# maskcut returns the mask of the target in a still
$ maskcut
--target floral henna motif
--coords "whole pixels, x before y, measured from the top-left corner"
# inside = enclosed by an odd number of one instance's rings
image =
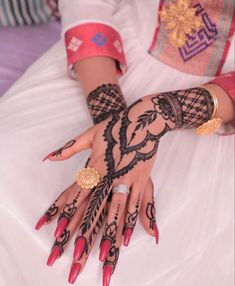
[[[90,113],[95,124],[96,124],[104,120],[114,113],[117,113],[126,108],[126,103],[123,96],[122,92],[119,86],[115,84],[103,84],[90,93],[87,98],[87,104],[90,111]]]

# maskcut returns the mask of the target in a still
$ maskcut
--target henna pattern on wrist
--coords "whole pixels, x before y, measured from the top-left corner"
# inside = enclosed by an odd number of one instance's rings
[[[103,84],[90,93],[87,98],[87,104],[94,123],[96,124],[104,120],[114,113],[119,112],[126,108],[126,103],[123,96],[122,92],[119,86],[115,84]]]

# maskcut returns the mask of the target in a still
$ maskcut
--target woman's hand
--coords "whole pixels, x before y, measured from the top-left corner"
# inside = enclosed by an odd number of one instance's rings
[[[192,128],[197,126],[208,120],[211,116],[213,108],[212,101],[209,92],[201,88],[184,91],[173,92],[150,96],[139,100],[133,104],[124,112],[113,115],[113,117],[89,129],[57,151],[49,155],[48,159],[52,161],[67,159],[83,150],[91,148],[92,150],[88,166],[97,169],[101,176],[101,180],[97,187],[93,190],[87,208],[80,224],[75,244],[74,259],[72,269],[79,268],[80,263],[88,253],[88,248],[94,232],[96,234],[97,224],[107,208],[107,201],[112,191],[112,188],[120,184],[125,184],[130,188],[131,192],[128,198],[122,194],[114,193],[109,207],[108,216],[106,223],[102,240],[101,248],[107,249],[104,265],[104,285],[108,285],[111,274],[114,270],[118,256],[121,237],[124,223],[129,224],[128,215],[138,214],[141,203],[144,197],[144,193],[155,158],[160,138],[167,132],[175,128]],[[80,195],[88,193],[91,190],[81,190]]]
[[[35,228],[38,230],[45,224],[49,224],[58,219],[56,228],[54,235],[56,239],[53,245],[51,253],[48,259],[47,263],[50,267],[55,261],[55,260],[61,256],[71,240],[79,225],[86,209],[91,194],[88,193],[87,197],[78,200],[81,190],[77,183],[74,183],[62,193],[60,195],[48,209],[38,222]],[[154,191],[151,179],[149,179],[145,190],[143,199],[140,208],[140,219],[144,227],[149,234],[155,236],[157,244],[158,242],[158,231],[155,218],[156,215],[154,199]],[[97,222],[89,241],[87,251],[79,262],[79,264],[74,264],[70,271],[69,282],[73,283],[78,275],[83,269],[94,244],[97,235],[101,227],[105,220],[105,209]],[[137,219],[137,213],[131,216],[128,216],[128,230],[133,230]],[[107,247],[103,247],[103,251],[100,252],[100,261],[105,261],[109,251]],[[127,246],[130,240],[130,236],[126,236],[125,235],[124,245]],[[120,248],[122,240],[122,232],[118,242]],[[108,210],[110,204],[108,202],[106,210]],[[129,235],[129,231],[126,233]]]

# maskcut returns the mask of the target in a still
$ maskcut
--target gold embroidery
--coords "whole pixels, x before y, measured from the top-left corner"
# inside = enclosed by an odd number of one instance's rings
[[[170,42],[174,47],[178,48],[182,47],[185,43],[187,39],[187,35],[191,35],[203,26],[202,18],[196,15],[196,8],[190,7],[190,0],[178,0],[165,6],[160,13],[161,21],[166,22],[166,28],[168,32],[168,37]]]

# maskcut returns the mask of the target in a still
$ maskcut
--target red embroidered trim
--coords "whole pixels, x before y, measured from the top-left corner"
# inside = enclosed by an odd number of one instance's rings
[[[73,64],[78,61],[87,58],[94,56],[105,56],[113,58],[117,61],[117,72],[122,74],[126,69],[126,61],[123,49],[123,46],[120,34],[116,30],[109,26],[104,24],[96,23],[86,23],[74,27],[69,30],[65,33],[65,41],[68,63],[69,72],[73,72]]]
[[[231,40],[235,29],[235,17],[233,17],[229,32],[228,39],[227,38],[224,50],[221,61],[220,62],[218,68],[216,72],[216,76],[220,75],[225,61],[231,44]],[[235,8],[234,11],[233,16],[235,13]]]

